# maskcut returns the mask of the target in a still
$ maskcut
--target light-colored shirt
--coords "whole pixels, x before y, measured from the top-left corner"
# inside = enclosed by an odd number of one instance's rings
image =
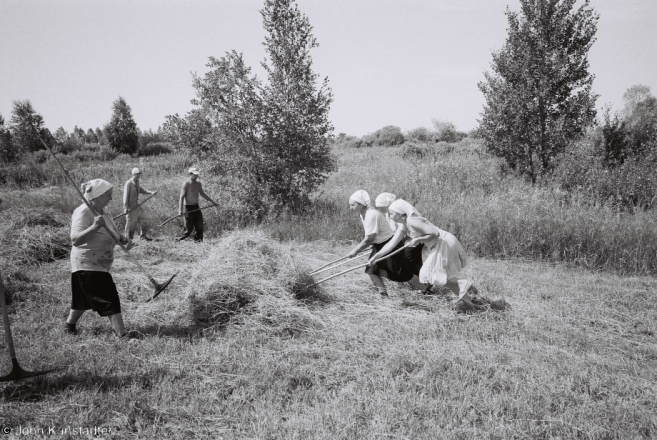
[[[367,209],[365,216],[362,220],[365,232],[365,236],[368,236],[372,234],[377,234],[373,242],[374,244],[378,244],[384,242],[392,237],[394,233],[384,214],[376,209]]]
[[[101,228],[87,237],[86,242],[77,246],[73,246],[71,252],[71,273],[83,270],[92,271],[109,272],[113,262],[113,250],[116,243],[114,239],[110,236],[105,228]],[[94,213],[84,204],[75,209],[72,216],[71,234],[71,238],[89,228],[94,222]],[[115,232],[117,237],[120,237],[115,224],[112,219],[111,215],[106,212],[103,216],[108,227]]]
[[[151,192],[141,187],[139,183],[135,183],[132,178],[125,182],[124,186],[123,199],[123,204],[124,208],[130,210],[135,208],[138,203],[139,194],[151,194]]]

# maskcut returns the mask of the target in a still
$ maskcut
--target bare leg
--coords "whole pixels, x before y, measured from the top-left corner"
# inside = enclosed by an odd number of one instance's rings
[[[383,296],[388,296],[386,287],[381,277],[377,275],[369,274],[368,274],[370,278],[375,285],[378,289],[379,293]]]
[[[412,279],[409,282],[415,289],[423,291],[427,291],[431,288],[431,284],[427,284],[421,283],[417,275],[414,275]]]
[[[121,313],[117,313],[119,314],[110,315],[109,318],[110,321],[114,330],[118,336],[123,336],[125,333],[125,329],[124,324]]]
[[[84,313],[86,311],[82,310],[75,310],[71,309],[68,317],[66,321],[67,324],[75,325]]]

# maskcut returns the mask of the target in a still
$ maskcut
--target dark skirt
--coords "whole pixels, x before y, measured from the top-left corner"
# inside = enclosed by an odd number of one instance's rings
[[[400,252],[373,265],[365,267],[365,273],[372,275],[377,275],[381,277],[386,278],[392,281],[401,282],[406,282],[411,280],[414,274],[409,266],[404,252]],[[373,248],[369,258],[370,258],[385,246],[392,238],[382,243],[372,245]],[[403,241],[395,246],[391,253],[401,248],[404,244]]]
[[[78,271],[71,274],[72,294],[71,310],[87,310],[91,309],[97,312],[101,316],[110,316],[121,312],[120,302],[117,289],[110,273],[97,271]]]
[[[420,270],[423,264],[422,254],[424,246],[424,243],[420,243],[413,247],[409,247],[404,250],[405,256],[410,269],[414,274],[419,276]]]

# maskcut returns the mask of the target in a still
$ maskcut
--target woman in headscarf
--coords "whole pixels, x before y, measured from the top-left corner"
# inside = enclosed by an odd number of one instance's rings
[[[82,186],[84,196],[98,216],[84,203],[73,211],[70,237],[72,242],[71,259],[71,274],[72,296],[71,309],[64,329],[69,333],[77,334],[76,324],[85,311],[91,309],[95,311],[101,316],[108,316],[114,331],[121,337],[126,335],[117,288],[109,272],[113,262],[113,250],[118,241],[130,248],[133,242],[119,232],[110,215],[104,210],[112,199],[113,188],[110,183],[101,179],[93,179]]]
[[[403,246],[404,232],[395,233],[391,228],[389,223],[384,214],[373,207],[368,193],[362,190],[353,193],[349,199],[350,208],[359,214],[364,227],[365,236],[363,240],[349,252],[349,257],[353,258],[363,249],[372,246],[372,251],[365,271],[370,277],[381,296],[388,296],[387,290],[382,277],[399,282],[410,282],[417,290],[424,290],[428,287],[421,284],[408,265],[403,252],[396,254],[377,263],[375,261],[397,250]]]
[[[414,274],[419,276],[419,273],[423,263],[422,258],[422,254],[424,247],[424,243],[419,243],[414,246],[405,247],[404,253],[409,266]],[[397,200],[396,196],[391,193],[385,192],[380,194],[379,194],[375,200],[375,205],[376,209],[383,213],[386,217],[393,231],[397,231],[399,229],[397,225],[390,217],[388,211],[390,204]],[[403,241],[407,244],[407,240],[410,241],[410,237],[406,235],[405,229]],[[420,216],[419,212],[416,211],[418,216]]]
[[[408,230],[412,239],[411,246],[422,241],[430,252],[419,273],[420,282],[449,287],[459,298],[469,302],[471,293],[477,293],[472,282],[463,276],[463,270],[467,264],[467,255],[457,238],[449,232],[441,230],[420,215],[414,207],[402,199],[398,199],[390,205],[388,209],[391,219]]]

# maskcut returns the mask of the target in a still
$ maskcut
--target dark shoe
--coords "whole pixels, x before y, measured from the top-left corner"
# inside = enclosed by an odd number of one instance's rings
[[[388,291],[382,290],[384,291],[379,291],[379,294],[383,297],[387,297],[389,296],[387,292]]]
[[[73,335],[77,335],[78,333],[78,331],[76,327],[76,324],[73,324],[65,323],[64,327],[64,331],[68,334]]]
[[[141,240],[150,241],[154,240],[153,239],[149,237],[145,236],[141,236],[141,238],[140,236]]]

